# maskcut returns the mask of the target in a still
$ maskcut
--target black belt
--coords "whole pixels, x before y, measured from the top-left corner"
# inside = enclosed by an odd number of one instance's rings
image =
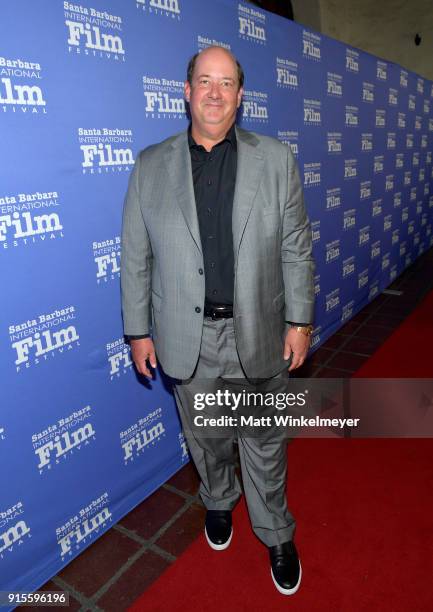
[[[204,309],[204,313],[205,317],[209,317],[213,320],[224,318],[233,318],[233,306],[224,304],[213,304],[211,305],[205,305]]]

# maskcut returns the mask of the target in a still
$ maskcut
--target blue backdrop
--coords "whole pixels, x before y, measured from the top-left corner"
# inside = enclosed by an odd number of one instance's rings
[[[317,311],[313,345],[314,349],[381,291],[432,243],[432,206],[433,84],[413,73],[241,2],[226,0],[83,0],[79,3],[47,0],[9,0],[0,7],[0,254],[2,287],[1,334],[0,495],[0,589],[30,590],[42,584],[182,466],[189,459],[172,398],[160,376],[148,391],[136,378],[122,333],[119,287],[121,212],[128,179],[138,150],[187,127],[182,86],[188,57],[212,43],[228,47],[238,56],[246,72],[245,96],[239,119],[243,127],[274,136],[292,148],[300,165],[315,242]]]

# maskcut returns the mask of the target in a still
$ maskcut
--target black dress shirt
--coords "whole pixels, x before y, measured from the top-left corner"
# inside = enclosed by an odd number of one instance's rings
[[[237,165],[237,146],[235,129],[233,124],[225,138],[214,146],[209,153],[202,145],[196,144],[189,129],[188,138],[192,169],[192,173],[196,206],[203,254],[205,279],[205,305],[220,304],[233,305],[234,291],[234,260],[232,226],[232,215]]]

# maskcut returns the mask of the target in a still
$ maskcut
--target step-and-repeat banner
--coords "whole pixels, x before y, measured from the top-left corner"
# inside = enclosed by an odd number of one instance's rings
[[[33,0],[7,0],[0,6],[0,260],[1,264],[0,561],[0,589],[36,589],[174,473],[189,459],[168,381],[159,375],[149,386],[137,378],[123,337],[119,288],[121,212],[129,175],[139,150],[187,127],[182,85],[189,56],[213,43],[231,49],[239,58],[246,72],[245,94],[239,120],[244,128],[272,135],[291,147],[299,162],[314,239],[317,305],[315,348],[388,285],[433,242],[431,232],[433,204],[432,175],[433,96],[432,83],[400,67],[313,32],[245,3],[226,0]]]

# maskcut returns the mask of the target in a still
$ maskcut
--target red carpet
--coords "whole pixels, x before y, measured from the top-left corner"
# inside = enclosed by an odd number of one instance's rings
[[[252,533],[243,499],[234,512],[234,537],[228,550],[220,552],[211,551],[202,535],[133,605],[131,611],[261,611],[293,610],[297,612],[362,611],[422,612],[433,609],[432,577],[433,573],[433,439],[381,439],[359,440],[329,439],[297,439],[289,448],[289,468],[288,487],[289,505],[297,519],[296,541],[303,565],[303,578],[300,590],[293,597],[285,597],[276,591],[271,579],[267,551]],[[359,376],[389,377],[432,376],[432,360],[427,360],[427,352],[433,344],[433,326],[430,314],[433,310],[433,295],[430,295],[390,338],[359,372]],[[412,356],[409,360],[402,360],[402,353]]]
[[[430,292],[421,303],[362,367],[355,375],[360,377],[419,378],[433,378],[433,292]]]

